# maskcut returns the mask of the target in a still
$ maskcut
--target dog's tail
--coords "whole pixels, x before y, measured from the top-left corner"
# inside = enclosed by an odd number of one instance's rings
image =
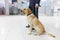
[[[50,33],[46,32],[44,33],[54,38],[56,37],[56,36]]]

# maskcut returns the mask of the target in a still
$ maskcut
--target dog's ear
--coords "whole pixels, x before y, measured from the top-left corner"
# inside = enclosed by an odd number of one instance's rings
[[[28,13],[32,13],[31,9],[28,8]]]

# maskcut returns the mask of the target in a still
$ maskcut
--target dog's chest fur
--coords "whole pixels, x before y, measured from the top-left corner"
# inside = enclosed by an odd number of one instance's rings
[[[32,23],[35,18],[36,17],[32,14],[31,13],[28,17],[27,15],[27,19],[29,23]]]

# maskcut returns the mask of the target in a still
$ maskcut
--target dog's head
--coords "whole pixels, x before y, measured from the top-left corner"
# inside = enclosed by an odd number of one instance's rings
[[[20,11],[24,13],[22,14],[24,14],[28,15],[32,13],[32,11],[28,8],[26,8]]]

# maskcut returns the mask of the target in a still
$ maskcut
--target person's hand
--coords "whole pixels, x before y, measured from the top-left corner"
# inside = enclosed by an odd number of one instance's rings
[[[35,8],[38,8],[40,6],[37,4],[35,4]]]

